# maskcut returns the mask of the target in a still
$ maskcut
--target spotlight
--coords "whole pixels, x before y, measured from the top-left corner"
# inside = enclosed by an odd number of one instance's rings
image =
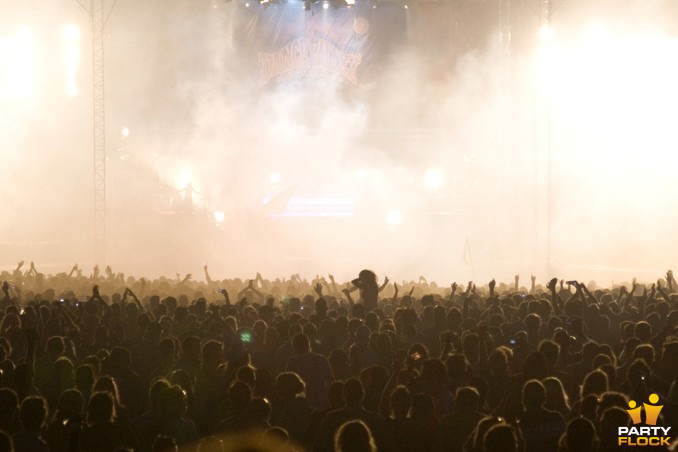
[[[323,9],[325,9],[325,10],[329,8],[329,3],[327,2],[323,2]]]
[[[402,215],[400,211],[398,210],[392,210],[387,213],[386,220],[387,224],[392,225],[390,226],[395,226],[400,224],[402,220]]]
[[[281,180],[281,174],[278,172],[272,172],[270,175],[269,179],[272,184],[279,184]]]
[[[225,215],[224,212],[220,211],[216,211],[213,213],[214,219],[214,221],[218,224],[219,224],[223,223],[225,219]]]
[[[78,93],[78,89],[74,82],[75,81],[68,81],[66,87],[65,92],[67,96],[71,97],[75,97]]]
[[[127,127],[123,127],[121,130],[121,136],[124,138],[128,138],[129,136],[129,129]]]
[[[444,180],[443,174],[437,169],[429,169],[424,176],[424,184],[426,188],[433,190],[440,188],[443,184]]]
[[[404,9],[408,10],[406,9],[408,9],[408,5],[406,4],[403,5]]]
[[[540,40],[545,43],[552,41],[554,34],[553,30],[550,26],[546,25],[544,25],[540,30]]]
[[[248,2],[246,2],[245,5],[246,8],[249,8],[250,7],[250,3]]]
[[[80,31],[79,27],[73,24],[69,24],[64,27],[62,31],[63,37],[68,41],[77,41],[80,37]]]

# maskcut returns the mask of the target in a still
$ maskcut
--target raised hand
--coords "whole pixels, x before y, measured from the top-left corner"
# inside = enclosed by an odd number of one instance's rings
[[[315,292],[317,293],[319,297],[321,297],[323,296],[322,291],[322,285],[319,281],[314,287]]]
[[[548,287],[551,292],[553,292],[556,290],[556,286],[558,282],[558,279],[554,277],[554,278],[551,279],[548,284]]]
[[[388,284],[390,280],[389,279],[386,275],[384,278],[384,282],[383,284],[384,286]]]
[[[495,286],[496,286],[496,282],[494,278],[489,282],[489,288],[491,296],[494,292]]]
[[[469,281],[466,287],[465,292],[466,294],[470,293],[473,285],[473,282],[471,281]]]

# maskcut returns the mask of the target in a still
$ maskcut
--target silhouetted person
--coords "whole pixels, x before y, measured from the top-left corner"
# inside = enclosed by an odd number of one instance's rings
[[[83,418],[82,414],[84,403],[83,398],[79,391],[72,389],[61,392],[56,411],[51,422],[50,422],[45,435],[45,439],[49,447],[50,452],[65,451],[63,452],[77,450],[79,442],[79,437],[81,429],[83,425]]]
[[[522,399],[524,411],[520,417],[520,430],[525,442],[525,452],[538,452],[546,450],[556,450],[558,447],[558,442],[565,429],[565,421],[560,413],[547,410],[543,407],[546,399],[546,392],[542,383],[537,380],[530,380],[524,384]]]
[[[369,427],[363,422],[359,420],[349,421],[340,426],[335,435],[334,442],[334,449],[338,452],[376,452],[377,449]]]
[[[16,452],[39,452],[48,451],[47,443],[42,438],[41,432],[45,422],[47,414],[47,409],[45,400],[40,397],[31,397],[25,398],[21,405],[20,414],[22,429],[13,436],[14,445]]]
[[[334,380],[333,374],[327,358],[319,354],[312,352],[308,336],[302,333],[296,335],[293,339],[292,343],[295,354],[289,359],[286,367],[287,371],[296,373],[301,377],[306,386],[306,398],[313,409],[322,409],[326,405],[327,393],[327,389]]]
[[[351,281],[353,285],[359,289],[360,299],[364,307],[365,313],[377,308],[378,302],[379,288],[376,274],[370,270],[362,270],[357,278]]]
[[[131,430],[127,428],[115,424],[115,407],[113,397],[109,392],[95,392],[89,401],[87,419],[87,424],[83,429],[80,436],[79,451],[104,452],[113,452],[120,448],[130,448],[134,450],[138,450],[136,440]]]

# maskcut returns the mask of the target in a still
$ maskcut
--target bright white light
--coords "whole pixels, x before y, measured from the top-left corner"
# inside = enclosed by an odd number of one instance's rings
[[[355,0],[346,0],[346,2],[349,7],[355,4]]]
[[[329,4],[328,2],[324,2],[323,5],[323,9],[327,9],[329,8]]]
[[[225,219],[225,215],[224,212],[220,211],[215,211],[213,215],[214,215],[214,219],[217,224],[219,224],[223,223]]]
[[[129,129],[127,127],[123,127],[121,130],[121,136],[124,138],[128,138],[129,136]]]
[[[544,43],[546,43],[552,41],[554,37],[554,33],[552,28],[548,25],[544,25],[540,30],[539,37],[540,35],[540,40]]]
[[[38,58],[33,31],[27,27],[22,27],[17,29],[13,36],[0,37],[0,97],[6,97],[29,98],[36,94],[38,69],[37,64]]]
[[[281,181],[281,174],[278,172],[272,172],[270,175],[269,179],[272,184],[279,184]]]
[[[68,41],[76,41],[80,39],[80,31],[79,27],[73,24],[68,24],[63,28],[62,33],[63,37]]]
[[[78,88],[73,81],[68,81],[66,85],[65,91],[66,95],[70,97],[74,97],[77,96],[78,92]]]
[[[408,5],[406,3],[404,6],[404,9],[408,10],[406,9],[408,9]]]
[[[392,226],[395,226],[400,224],[402,220],[402,215],[400,211],[398,210],[392,210],[387,213],[386,220],[387,223]]]
[[[424,184],[426,188],[433,190],[440,188],[444,182],[444,177],[442,173],[437,169],[429,169],[424,176]]]
[[[246,2],[245,5],[246,8],[249,8],[250,7],[250,3],[248,2]]]
[[[175,178],[175,186],[178,190],[182,190],[187,187],[189,183],[193,184],[193,179],[191,171],[185,169],[178,172]]]
[[[80,57],[80,48],[78,44],[80,36],[80,30],[76,25],[70,24],[63,27],[62,34],[64,43],[63,54],[63,60],[65,72],[65,77],[66,83],[65,92],[68,96],[73,97],[77,95],[79,90],[77,86],[76,79]]]

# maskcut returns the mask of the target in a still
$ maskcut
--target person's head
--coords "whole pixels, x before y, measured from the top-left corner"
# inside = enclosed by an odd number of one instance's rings
[[[412,406],[411,413],[412,417],[417,418],[428,418],[434,415],[434,405],[433,398],[428,394],[421,394],[415,394],[412,399]]]
[[[347,406],[356,406],[360,405],[362,401],[364,396],[364,392],[363,387],[359,379],[351,378],[346,381],[344,385],[344,389],[343,393],[345,402]]]
[[[70,389],[62,392],[59,397],[58,402],[58,410],[62,413],[70,415],[76,415],[80,416],[83,410],[84,400],[82,395],[79,390],[74,389]]]
[[[543,354],[546,359],[547,365],[551,369],[555,367],[560,353],[560,347],[556,342],[547,339],[542,341],[539,345],[539,351]]]
[[[119,406],[120,402],[119,392],[117,384],[113,378],[107,375],[99,377],[99,378],[94,386],[93,391],[105,391],[110,393],[113,399],[115,404]]]
[[[542,381],[545,388],[546,394],[545,408],[553,410],[569,410],[569,400],[561,381],[556,377],[548,377]]]
[[[582,399],[589,395],[600,395],[607,391],[608,387],[608,381],[606,373],[599,369],[595,369],[587,374],[583,382],[581,390],[581,395]]]
[[[600,438],[602,445],[608,450],[618,446],[618,427],[625,427],[629,425],[630,418],[628,414],[624,409],[617,407],[612,407],[604,411],[600,419]]]
[[[524,375],[528,378],[536,379],[540,380],[546,377],[548,372],[548,368],[546,358],[540,351],[536,351],[529,354],[526,359],[524,363]]]
[[[376,452],[377,449],[371,432],[368,426],[363,422],[359,420],[354,420],[342,424],[335,434],[334,442],[335,446],[335,451],[340,452]]]
[[[293,350],[298,354],[307,353],[311,351],[309,339],[307,335],[303,333],[299,333],[293,337],[292,342]]]
[[[518,449],[518,438],[515,430],[511,425],[504,423],[500,423],[489,428],[484,436],[483,443],[485,452],[516,452]]]
[[[187,406],[187,396],[181,387],[177,385],[174,385],[167,388],[162,389],[158,395],[158,404],[161,411],[167,420],[175,420],[181,418],[185,413]]]
[[[200,360],[201,346],[200,339],[194,336],[187,336],[182,343],[182,356],[186,359],[196,361]]]
[[[361,271],[360,270],[359,277],[360,281],[366,284],[377,284],[377,277],[376,275],[373,271],[365,269]]]
[[[570,421],[567,427],[565,435],[565,445],[570,452],[591,452],[596,450],[596,433],[594,424],[588,419],[584,417],[580,417]]]
[[[80,389],[88,392],[92,389],[94,382],[94,370],[92,366],[88,364],[82,364],[75,369],[75,381],[76,387]]]
[[[664,344],[662,356],[662,360],[663,366],[667,373],[673,378],[678,378],[678,341],[673,341]]]
[[[17,411],[19,406],[19,402],[18,397],[15,391],[9,388],[0,388],[0,413],[4,416],[10,417],[14,417]]]
[[[240,366],[236,372],[236,379],[244,382],[252,388],[254,388],[256,377],[255,370],[251,365]]]
[[[410,410],[412,401],[412,397],[408,388],[402,385],[398,385],[391,393],[390,400],[390,404],[393,417],[397,419],[401,419],[406,418]]]
[[[214,368],[223,362],[223,347],[221,343],[215,340],[211,340],[206,342],[203,346],[202,351],[202,357],[203,365],[208,368]]]
[[[45,350],[49,357],[53,359],[63,354],[64,350],[64,345],[63,338],[59,336],[51,336],[47,341]]]
[[[111,393],[107,391],[98,391],[93,393],[90,399],[88,406],[87,420],[90,425],[103,424],[112,422],[115,418],[115,405],[113,397]]]
[[[282,372],[276,379],[276,392],[279,398],[284,399],[290,399],[304,394],[305,388],[304,382],[298,374],[291,372]]]
[[[174,438],[166,436],[158,435],[154,440],[151,448],[151,452],[174,452],[178,450],[177,444]]]
[[[232,411],[235,413],[242,413],[247,408],[251,401],[252,397],[252,389],[245,383],[240,381],[236,381],[230,385],[228,392],[228,397]]]
[[[473,387],[467,386],[458,388],[456,392],[456,411],[463,413],[473,413],[477,411],[480,399],[479,391]]]
[[[41,397],[37,397],[31,396],[26,398],[25,398],[21,404],[20,411],[20,420],[25,430],[30,431],[40,431],[45,422],[47,412],[46,401]]]
[[[344,404],[343,392],[344,388],[344,382],[339,380],[335,380],[328,388],[328,396],[329,404],[331,409],[337,409],[341,408]]]
[[[161,378],[154,381],[151,386],[149,390],[149,397],[151,404],[151,408],[155,410],[160,410],[160,395],[162,391],[169,388],[170,386],[169,382],[165,378]]]
[[[0,430],[0,452],[10,452],[14,451],[14,447],[12,437],[4,431]]]
[[[223,447],[223,443],[221,439],[215,436],[210,436],[201,440],[197,448],[197,452],[223,452],[224,448]]]
[[[522,394],[522,403],[525,409],[528,410],[541,408],[544,404],[546,399],[546,391],[544,385],[538,380],[533,379],[526,382],[523,387]]]

